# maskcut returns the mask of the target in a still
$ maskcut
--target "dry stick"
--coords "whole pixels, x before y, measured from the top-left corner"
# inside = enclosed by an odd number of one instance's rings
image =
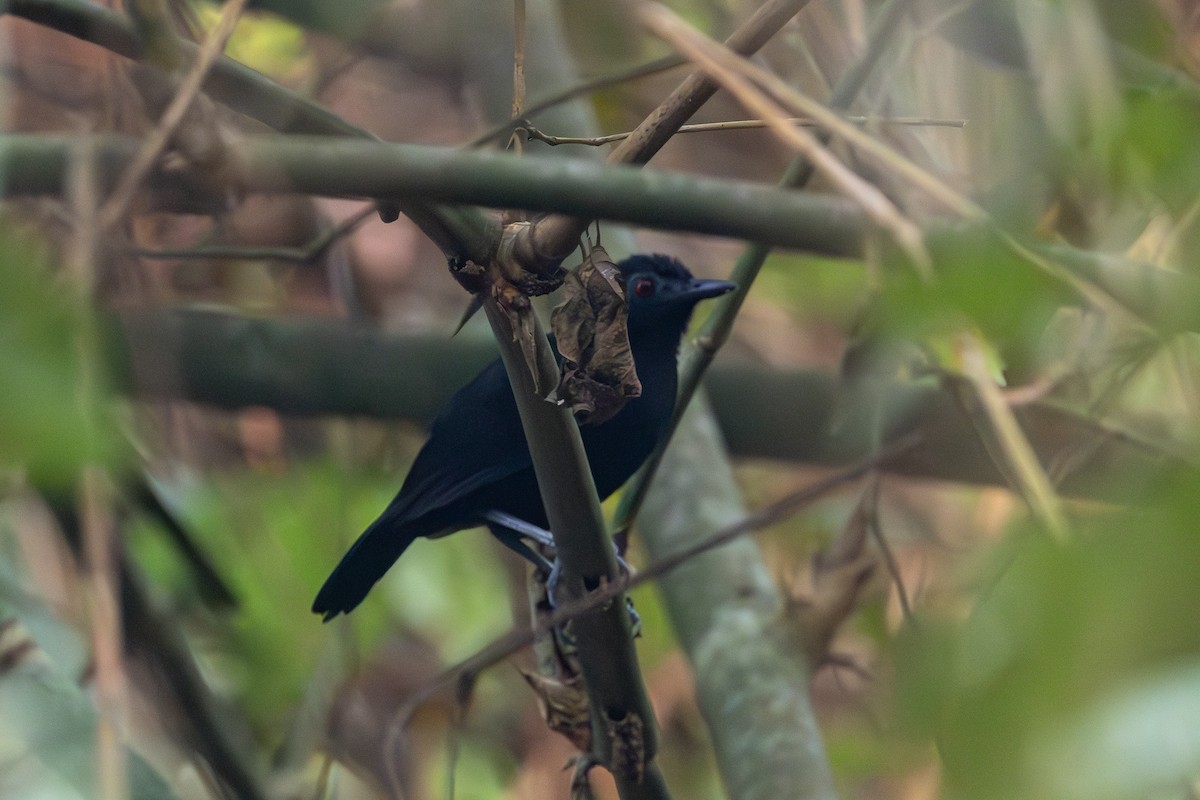
[[[837,631],[855,609],[856,602],[877,565],[876,559],[867,557],[868,527],[873,505],[877,502],[879,484],[878,471],[864,476],[864,483],[850,517],[833,540],[813,557],[811,569],[813,583],[810,602],[802,604],[798,618],[805,655],[814,670],[825,661]],[[797,596],[789,592],[790,599]]]
[[[483,305],[498,344],[528,439],[529,449],[562,569],[558,597],[577,598],[591,593],[595,588],[613,581],[618,573],[616,560],[606,535],[602,512],[587,467],[586,457],[576,424],[568,409],[545,402],[534,386],[553,387],[559,373],[548,342],[528,302],[514,303],[507,311],[498,299],[490,299]],[[619,600],[574,621],[577,655],[588,694],[593,734],[591,754],[613,774],[622,800],[666,797],[654,760],[657,750],[658,728],[641,673],[624,603]],[[536,375],[530,373],[524,343],[534,343]],[[637,736],[627,737],[623,732],[637,728]]]
[[[116,559],[114,555],[117,545],[105,476],[99,467],[91,466],[84,471],[80,501],[82,530],[87,562],[96,692],[98,709],[96,769],[98,773],[99,795],[103,800],[121,800],[128,796],[128,778],[122,741],[128,713],[127,679],[122,656],[123,633],[121,623]]]
[[[97,711],[96,762],[98,791],[102,800],[120,800],[129,794],[125,757],[121,740],[126,726],[128,703],[128,680],[123,659],[118,568],[115,556],[117,543],[110,505],[111,497],[101,467],[87,464],[82,471],[78,502],[93,652]],[[68,263],[75,293],[83,301],[90,302],[95,291],[99,193],[94,143],[84,138],[73,149],[67,188],[70,208],[77,223],[69,244]],[[100,360],[94,328],[90,323],[78,331],[73,344],[82,369],[77,399],[85,412],[98,391]]]
[[[510,134],[512,130],[533,115],[563,103],[593,92],[676,68],[688,62],[676,55],[671,55],[663,58],[588,80],[583,81],[562,91],[552,94],[528,106],[521,116],[515,116],[507,121],[494,126],[465,144],[467,148],[479,147],[503,135]]]
[[[525,0],[514,0],[514,47],[513,70],[513,98],[511,110],[512,118],[517,119],[522,116],[526,98],[525,61],[527,30]],[[519,155],[523,148],[524,141],[527,136],[521,129],[514,129],[511,141],[514,151]]]
[[[375,135],[350,123],[322,106],[227,57],[218,57],[204,88],[217,101],[276,130],[287,132],[380,140]],[[143,58],[143,47],[128,16],[94,4],[75,1],[66,4],[49,0],[11,0],[6,4],[0,2],[0,10],[95,44],[130,59],[139,60]],[[485,264],[493,251],[499,231],[482,213],[469,206],[424,206],[415,201],[401,206],[388,198],[377,201],[381,217],[386,223],[395,220],[401,212],[409,216],[444,252]],[[179,41],[180,50],[190,59],[199,51],[191,42]]]
[[[621,797],[662,797],[666,791],[654,761],[655,723],[635,664],[630,668],[610,666],[606,661],[597,662],[593,636],[579,629],[580,654],[594,715],[636,710],[636,716],[628,719],[629,725],[641,720],[645,726],[639,752],[626,754],[636,757],[645,768],[644,776],[620,770],[613,770]],[[561,260],[574,249],[589,220],[557,215],[538,221],[548,222],[551,235],[540,239],[535,225],[525,226],[526,233],[518,240],[509,240],[516,248],[506,258],[535,271],[555,272]],[[809,0],[769,0],[756,16],[747,36],[745,26],[735,36],[746,35],[742,47],[754,51]],[[715,91],[715,87],[695,86],[685,81],[685,100],[692,108],[677,108],[647,122],[639,129],[664,141]],[[632,647],[625,620],[607,610],[593,620],[591,615],[575,621],[578,629],[586,622],[598,634],[608,634],[612,644]],[[613,152],[609,160],[645,161],[662,145],[631,137]],[[552,526],[557,532],[565,529],[555,517],[579,516],[582,512],[548,502]],[[560,545],[559,553],[567,567],[572,567],[566,556],[591,559],[590,542],[581,542],[577,553]],[[597,752],[603,760],[611,762],[612,734],[598,730]],[[574,571],[580,575],[614,575],[616,571],[606,564],[604,569],[588,571],[572,569],[565,572],[568,579]],[[535,451],[535,467],[551,466],[554,452],[539,460]],[[520,367],[505,363],[516,386]],[[592,672],[605,678],[603,687],[593,683]],[[502,348],[507,360],[515,362],[518,354]],[[562,480],[561,487],[566,493],[577,488]],[[617,663],[633,659],[632,654],[622,653]],[[558,499],[560,492],[550,491],[546,500]],[[634,157],[620,159],[622,152],[635,152]],[[619,704],[612,704],[608,695],[621,699]],[[489,319],[494,319],[493,309],[488,305]],[[611,550],[602,552],[611,562]],[[546,486],[539,468],[539,482]],[[522,405],[522,417],[526,416],[526,406]],[[580,529],[585,530],[595,526],[585,525]],[[546,343],[542,339],[538,344],[544,348]],[[678,91],[671,99],[678,100]],[[598,507],[593,514],[599,516]]]
[[[610,154],[607,162],[641,164],[647,162],[719,87],[707,74],[698,71],[689,76],[661,105],[636,128],[632,135]],[[732,51],[747,56],[756,52],[807,5],[810,0],[768,0],[723,43]]]
[[[624,140],[631,135],[631,131],[595,137],[581,137],[559,136],[548,134],[531,125],[520,126],[530,138],[552,146],[569,144],[591,146],[600,146]],[[848,116],[846,120],[857,125],[867,124],[963,128],[968,122],[964,119],[956,119],[917,117],[882,117]],[[767,121],[750,119],[684,125],[678,129],[677,134],[753,129],[760,129],[770,126]],[[785,119],[787,123],[805,127],[817,127],[819,123],[812,119],[793,117]]]
[[[930,194],[962,217],[987,223],[1013,252],[1086,295],[1094,294],[1094,288],[1028,249],[1001,228],[974,202],[952,189],[942,181],[880,142],[866,135],[823,106],[801,95],[773,75],[705,40],[700,43],[721,66],[753,79],[791,108],[815,117],[824,127],[836,132]],[[1067,535],[1067,525],[1052,485],[1033,453],[1032,447],[1016,422],[1012,412],[987,374],[980,357],[973,373],[969,375],[1002,448],[1002,455],[1018,489],[1037,518],[1059,539]],[[652,22],[661,17],[663,26],[673,23],[682,37],[690,33],[697,39],[702,38],[665,8],[655,4],[644,7],[643,15]]]
[[[883,532],[879,519],[879,511],[878,500],[882,480],[880,475],[874,474],[871,488],[872,496],[866,520],[868,532],[875,541],[879,549],[886,568],[896,588],[899,603],[901,607],[903,617],[910,622],[914,619],[911,602],[895,555]]]
[[[104,205],[98,213],[98,230],[109,230],[121,221],[138,190],[174,136],[196,98],[207,75],[221,55],[236,26],[247,0],[228,0],[217,23],[200,49],[196,59],[155,129],[150,133]]]
[[[876,224],[888,231],[913,262],[925,280],[931,279],[931,260],[924,246],[921,230],[903,215],[881,191],[848,168],[810,134],[789,123],[786,113],[738,71],[739,63],[745,60],[694,29],[666,7],[655,2],[639,6],[639,17],[644,25],[694,62],[733,95],[750,111],[762,117],[777,136],[804,156],[845,194],[858,203]]]
[[[397,742],[417,710],[447,686],[469,684],[483,671],[533,643],[537,637],[547,635],[556,628],[610,602],[613,598],[638,586],[665,576],[702,553],[722,546],[739,537],[779,523],[841,486],[859,479],[919,445],[920,436],[910,435],[886,446],[872,456],[785,496],[758,511],[696,543],[659,560],[632,575],[605,584],[580,599],[562,604],[552,612],[539,618],[530,630],[514,629],[490,643],[472,656],[448,668],[418,691],[395,712],[385,742]]]

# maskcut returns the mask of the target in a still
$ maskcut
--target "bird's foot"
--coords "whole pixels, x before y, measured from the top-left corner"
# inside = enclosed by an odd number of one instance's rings
[[[497,510],[490,510],[484,513],[483,518],[493,530],[500,528],[530,539],[541,545],[553,548],[554,544],[553,534],[549,531],[505,512]]]
[[[541,553],[528,545],[526,537],[539,545],[553,550],[554,542],[552,534],[548,531],[505,512],[495,510],[491,510],[482,515],[492,533],[501,543],[535,566],[539,570],[548,575],[554,571],[554,564]]]
[[[530,546],[525,539],[551,550],[555,547],[553,534],[549,531],[505,512],[497,510],[490,510],[484,513],[484,519],[497,539],[507,547],[531,563],[545,575],[547,598],[551,609],[558,609],[557,592],[562,573],[561,562],[556,556],[552,561]],[[614,544],[614,553],[621,578],[626,580],[636,574],[636,570],[624,559]],[[633,606],[632,600],[626,597],[626,604],[630,617],[634,637],[640,636],[641,628],[640,618]]]
[[[642,626],[640,616],[637,612],[631,597],[626,593],[625,598],[626,609],[629,615],[631,628],[631,636],[638,639],[642,633]],[[636,569],[625,560],[620,553],[618,548],[614,544],[614,553],[622,581],[627,581],[631,579],[637,574]]]
[[[552,567],[547,578],[547,593],[551,608],[557,608],[556,591],[561,575],[561,561],[556,557],[552,563]],[[623,558],[614,545],[614,553],[621,579],[627,579],[636,574],[636,570]],[[633,609],[632,602],[627,599],[627,604],[636,629],[640,633],[640,620]]]
[[[546,578],[546,596],[551,609],[554,610],[558,608],[557,595],[558,585],[561,577],[562,565],[561,560],[556,557],[552,563],[552,567]]]

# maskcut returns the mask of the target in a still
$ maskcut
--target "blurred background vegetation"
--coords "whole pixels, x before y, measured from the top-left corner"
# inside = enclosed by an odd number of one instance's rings
[[[1200,7],[1188,0],[812,0],[753,60],[819,101],[876,41],[887,44],[849,111],[869,118],[863,129],[975,206],[958,214],[890,162],[834,139],[832,152],[877,186],[923,233],[933,279],[925,281],[881,232],[868,233],[857,258],[779,249],[767,258],[707,386],[724,445],[669,457],[641,528],[689,507],[709,533],[915,431],[919,447],[743,541],[779,603],[767,609],[761,638],[784,645],[820,721],[807,746],[828,764],[837,795],[849,798],[1193,798],[1200,795],[1200,483],[1196,480],[1200,210]],[[0,797],[566,797],[572,745],[548,731],[517,666],[532,667],[528,652],[482,672],[465,704],[447,690],[409,707],[441,671],[528,619],[523,568],[479,531],[415,545],[354,615],[324,626],[308,610],[315,591],[347,546],[393,495],[437,405],[488,356],[490,334],[478,319],[450,340],[466,301],[437,246],[407,217],[385,225],[366,199],[246,191],[227,183],[216,209],[166,210],[147,182],[112,228],[96,233],[97,185],[87,171],[87,133],[146,137],[177,90],[177,37],[202,42],[223,15],[219,3],[131,0],[101,18],[82,0],[5,0],[1,19],[0,394]],[[385,141],[461,147],[511,116],[513,5],[475,1],[258,2],[242,13],[225,54]],[[696,702],[707,661],[679,626],[681,600],[717,591],[682,574],[675,588],[638,587],[639,655],[663,734],[661,764],[675,797],[784,797],[767,764],[741,758],[748,777],[731,774],[721,720]],[[529,101],[672,54],[623,4],[529,0]],[[650,168],[771,185],[795,154],[765,129],[676,135]],[[546,134],[580,137],[632,130],[688,72],[680,66],[580,93],[532,118]],[[166,155],[221,179],[222,160],[264,124],[202,97]],[[746,243],[716,236],[604,225],[610,251],[668,251],[703,275],[725,276]],[[674,0],[668,5],[699,30],[722,40],[757,7],[745,0]],[[22,134],[69,136],[71,159],[55,168],[18,158]],[[692,121],[743,120],[751,115],[721,92]],[[533,142],[524,157],[595,158],[591,148]],[[630,560],[642,568],[664,553],[635,533]],[[893,32],[872,36],[872,22],[895,4],[906,7]],[[687,472],[722,480],[726,446],[736,481],[712,490]],[[717,689],[732,694],[761,678],[750,671]],[[804,191],[829,197],[838,190],[820,175]],[[794,796],[831,796],[820,787],[795,787]],[[596,770],[595,791],[616,796]]]

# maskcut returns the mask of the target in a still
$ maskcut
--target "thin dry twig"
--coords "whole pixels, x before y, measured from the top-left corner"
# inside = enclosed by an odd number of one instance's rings
[[[582,96],[614,86],[674,69],[687,63],[685,59],[673,54],[666,57],[587,80],[538,100],[529,105],[520,116],[515,116],[504,122],[496,125],[472,139],[463,146],[469,148],[478,147],[510,133],[518,126],[527,121],[531,116]]]
[[[657,3],[648,3],[639,7],[639,18],[647,28],[686,56],[734,96],[749,110],[761,118],[780,139],[803,155],[845,194],[859,204],[875,223],[890,234],[913,262],[920,274],[927,280],[932,278],[931,259],[924,246],[922,233],[879,189],[850,170],[813,136],[789,122],[789,115],[753,83],[742,66],[749,63],[717,42],[705,36],[664,6]]]
[[[874,472],[866,476],[867,484],[851,516],[833,541],[813,557],[811,567],[811,591],[806,598],[796,597],[792,603],[802,642],[810,662],[815,665],[823,662],[839,629],[855,610],[876,567],[877,557],[868,547],[868,520],[872,507],[877,501],[877,478]]]
[[[513,68],[513,98],[511,110],[512,118],[521,119],[526,101],[525,63],[527,30],[525,0],[514,0],[514,45]],[[511,141],[512,148],[517,154],[521,153],[527,134],[521,127],[513,129]]]
[[[891,125],[964,128],[968,120],[924,117],[877,117],[851,116],[844,119],[857,125]],[[519,126],[527,133],[529,138],[554,146],[569,144],[591,146],[600,146],[627,139],[632,131],[593,137],[555,136],[544,132],[532,125]],[[750,119],[684,125],[678,130],[678,134],[767,128],[771,125],[767,121]],[[817,127],[818,123],[813,119],[793,117],[785,120],[790,124],[805,127]]]
[[[155,129],[148,135],[97,216],[99,231],[110,230],[121,221],[140,187],[174,137],[200,92],[204,79],[221,56],[248,0],[229,0],[225,5],[220,18],[200,49],[195,60]]]
[[[128,784],[122,740],[126,719],[128,682],[122,652],[123,633],[121,623],[116,560],[113,553],[116,545],[113,521],[110,513],[105,479],[99,468],[90,467],[83,474],[80,518],[87,559],[92,640],[97,704],[101,712],[97,719],[97,770],[101,797],[107,800],[119,800],[128,796]]]
[[[914,619],[911,602],[895,555],[880,525],[878,500],[883,477],[877,473],[871,477],[871,485],[869,489],[871,496],[870,504],[864,508],[867,530],[879,549],[885,567],[896,590],[903,617],[910,622]]]
[[[738,313],[770,251],[767,245],[756,243],[747,246],[737,261],[730,277],[739,288],[717,301],[717,305],[698,331],[694,346],[686,351],[681,363],[678,396],[669,434],[638,472],[622,496],[615,519],[614,540],[623,553],[629,530],[636,518],[671,438],[716,353],[727,341]],[[847,108],[861,89],[897,30],[899,21],[909,10],[913,0],[887,0],[873,25],[863,52],[837,81],[829,97],[830,108],[841,111]],[[783,188],[801,189],[811,178],[813,172],[810,162],[798,155],[785,171],[778,185]],[[828,142],[829,133],[821,129],[818,133],[819,141]]]

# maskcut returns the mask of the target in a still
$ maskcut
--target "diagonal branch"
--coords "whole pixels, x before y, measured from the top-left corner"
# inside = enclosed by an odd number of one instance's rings
[[[238,22],[247,0],[228,0],[217,23],[199,50],[178,90],[155,129],[148,135],[107,200],[97,213],[97,226],[100,231],[109,230],[121,221],[139,189],[175,136],[200,92],[204,81],[222,53]]]
[[[687,62],[675,55],[671,55],[666,57],[587,80],[561,91],[539,99],[524,109],[520,117],[514,117],[490,128],[465,144],[464,147],[479,147],[511,134],[513,130],[538,113],[574,99],[608,87],[656,74],[681,66]]]
[[[517,125],[531,138],[551,146],[568,145],[600,146],[621,141],[630,137],[633,132],[626,132],[590,137],[559,136],[546,133],[532,125]],[[881,117],[849,116],[846,120],[857,125],[875,125],[880,126],[893,125],[962,128],[966,126],[966,119],[956,119],[921,117]],[[766,120],[746,119],[684,125],[676,132],[680,134],[690,133],[719,132],[733,130],[762,129],[770,126]],[[790,117],[785,120],[788,124],[816,128],[818,124],[814,119]]]

